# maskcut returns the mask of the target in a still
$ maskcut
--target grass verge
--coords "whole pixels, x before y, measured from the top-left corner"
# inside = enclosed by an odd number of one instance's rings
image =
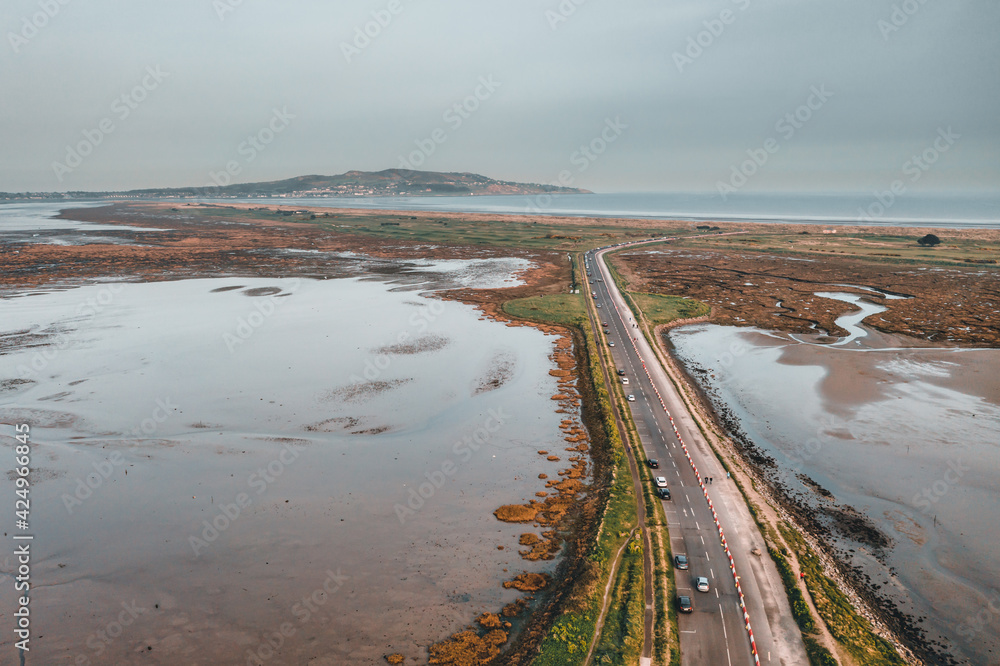
[[[848,597],[841,592],[834,581],[824,575],[821,561],[798,532],[785,523],[780,523],[778,527],[785,541],[794,551],[801,570],[806,576],[806,585],[814,604],[835,640],[845,648],[858,662],[867,666],[902,666],[906,664],[891,643],[876,634],[867,620],[856,612]]]

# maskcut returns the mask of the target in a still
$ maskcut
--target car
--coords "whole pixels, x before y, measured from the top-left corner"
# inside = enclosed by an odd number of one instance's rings
[[[609,347],[615,347],[615,343],[613,342],[609,342]]]
[[[617,372],[619,376],[624,376],[626,373],[627,372],[623,369],[618,369]]]
[[[671,500],[671,494],[668,488],[657,488],[656,491],[659,498],[665,500]]]
[[[689,567],[688,559],[685,555],[679,554],[674,557],[674,562],[677,569],[683,570],[687,570]]]
[[[629,383],[629,379],[626,377],[622,377],[621,380],[623,385],[628,385]]]
[[[594,280],[590,280],[590,284],[594,284]]]
[[[596,305],[597,308],[601,308],[601,304],[599,303],[597,304]]]
[[[655,468],[653,469],[659,468],[659,464],[657,459],[655,459],[649,458],[648,460],[647,458],[647,463],[650,468]]]
[[[635,397],[632,393],[627,396],[627,400],[630,402],[635,402]]]
[[[693,612],[693,604],[691,598],[687,596],[678,596],[678,606],[680,612],[689,613]]]
[[[605,321],[602,321],[602,326],[607,327],[610,325]]]
[[[665,477],[661,476],[657,476],[654,480],[657,487],[663,488],[667,487],[667,481]]]
[[[696,580],[696,587],[699,592],[708,593],[710,588],[709,582],[707,577],[698,577]]]

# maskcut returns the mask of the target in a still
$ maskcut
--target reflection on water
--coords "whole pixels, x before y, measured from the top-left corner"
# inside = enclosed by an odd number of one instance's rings
[[[841,544],[854,549],[855,563],[861,564],[915,616],[927,616],[927,627],[976,663],[987,663],[1000,647],[1000,615],[987,612],[985,621],[976,617],[999,597],[1000,555],[996,549],[1000,507],[1000,350],[907,349],[906,340],[870,331],[854,338],[860,348],[802,343],[780,333],[697,324],[673,331],[670,337],[685,364],[706,371],[693,373],[719,405],[731,411],[751,440],[779,462],[778,474],[798,496],[819,507],[826,501],[796,475],[803,473],[834,494],[837,501],[861,509],[892,542],[886,563],[897,571],[894,577],[873,556],[873,548],[851,541]]]
[[[518,594],[499,585],[518,571],[551,571],[558,562],[525,563],[516,552],[521,526],[498,523],[491,511],[503,504],[522,502],[544,488],[539,473],[554,475],[561,466],[536,454],[561,442],[560,415],[553,412],[552,339],[533,328],[511,328],[483,319],[471,306],[432,299],[376,280],[230,279],[99,285],[0,300],[0,334],[8,344],[0,358],[0,423],[28,422],[34,426],[33,517],[36,584],[32,599],[39,663],[70,664],[79,656],[93,663],[244,663],[251,654],[274,652],[266,663],[377,664],[391,651],[419,657],[427,645],[512,601]],[[141,609],[115,640],[97,639],[124,605]],[[453,269],[459,282],[470,280],[469,266],[454,265]],[[514,276],[487,270],[485,275],[508,285]],[[13,516],[5,515],[2,528],[9,532]]]

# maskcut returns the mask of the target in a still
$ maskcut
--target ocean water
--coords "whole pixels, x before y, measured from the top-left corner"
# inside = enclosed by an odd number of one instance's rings
[[[899,197],[887,208],[879,203],[875,191],[837,194],[795,194],[735,193],[724,200],[715,193],[635,193],[430,197],[361,197],[238,199],[214,200],[221,203],[236,201],[281,204],[397,210],[572,216],[615,217],[717,221],[791,222],[830,225],[923,226],[965,228],[1000,228],[1000,193],[926,194],[907,194]]]

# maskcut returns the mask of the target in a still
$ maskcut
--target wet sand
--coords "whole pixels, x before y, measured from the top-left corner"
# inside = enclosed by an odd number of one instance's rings
[[[526,526],[499,522],[492,512],[543,493],[568,463],[538,455],[538,449],[564,450],[567,423],[580,404],[550,400],[565,389],[552,357],[562,340],[530,327],[511,327],[485,319],[472,306],[429,298],[415,291],[437,285],[505,287],[518,260],[494,267],[465,262],[380,278],[337,280],[235,278],[91,286],[2,300],[4,329],[51,332],[35,346],[10,345],[0,357],[0,423],[27,421],[35,426],[36,577],[38,660],[66,665],[81,657],[93,663],[242,663],[254,655],[261,663],[374,664],[397,652],[411,663],[425,662],[428,646],[525,596],[502,584],[520,573],[555,573],[561,557],[526,559],[517,552]],[[101,637],[124,603],[137,614],[120,636],[106,643]],[[78,483],[101,470],[90,493]]]
[[[828,338],[702,324],[674,330],[669,336],[690,373],[708,393],[723,421],[739,434],[759,470],[783,491],[790,505],[860,576],[853,576],[897,632],[966,663],[991,663],[1000,651],[1000,614],[991,611],[999,598],[1000,559],[994,546],[1000,534],[996,521],[1000,506],[1000,350],[934,347],[924,342],[867,330],[868,336],[841,347],[817,343]],[[896,608],[909,616],[892,618]]]

